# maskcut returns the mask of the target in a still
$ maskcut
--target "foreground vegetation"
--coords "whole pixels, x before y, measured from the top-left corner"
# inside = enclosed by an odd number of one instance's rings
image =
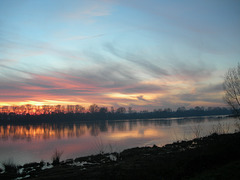
[[[240,133],[217,135],[216,133],[207,137],[192,139],[194,140],[177,142],[160,147],[155,146],[151,147],[134,148],[125,150],[120,153],[115,153],[107,154],[101,153],[97,155],[77,158],[75,160],[71,159],[64,161],[54,161],[54,159],[52,164],[43,162],[27,164],[17,167],[14,165],[5,172],[0,174],[0,179],[26,178],[35,179],[138,179],[220,179],[240,179]],[[59,160],[61,155],[56,151],[54,156]]]

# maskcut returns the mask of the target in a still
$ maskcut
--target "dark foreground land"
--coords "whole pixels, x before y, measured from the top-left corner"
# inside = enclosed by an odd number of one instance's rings
[[[23,179],[34,179],[38,180],[43,179],[168,179],[236,179],[240,179],[240,133],[219,135],[215,134],[210,136],[189,141],[184,141],[166,145],[163,147],[156,147],[158,146],[128,149],[120,153],[103,154],[66,160],[52,166],[53,165],[42,163],[31,163],[18,168],[18,175],[15,171],[11,171],[0,174],[0,179],[12,179],[26,177]]]

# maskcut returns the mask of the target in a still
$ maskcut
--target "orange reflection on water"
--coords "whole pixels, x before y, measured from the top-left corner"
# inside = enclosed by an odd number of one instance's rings
[[[80,137],[89,138],[94,137],[101,136],[105,139],[113,141],[125,140],[130,139],[139,139],[139,140],[164,137],[166,136],[166,132],[158,127],[163,125],[161,121],[152,121],[154,122],[148,121],[141,122],[133,121],[124,121],[120,122],[120,121],[115,122],[113,121],[107,122],[91,122],[75,124],[53,124],[31,125],[16,125],[0,126],[0,140],[22,140],[24,139],[28,141],[33,140],[59,139],[72,139]]]
[[[165,134],[164,133],[155,129],[147,129],[143,130],[143,129],[141,130],[136,130],[128,131],[116,132],[110,135],[109,138],[113,139],[114,140],[118,140],[122,139],[120,140],[131,138],[146,138],[161,137]]]
[[[71,128],[62,126],[57,127],[54,125],[40,125],[36,126],[32,125],[22,126],[13,126],[9,125],[7,126],[0,126],[0,138],[4,140],[10,138],[14,140],[21,139],[27,139],[29,140],[33,138],[36,139],[43,139],[56,138],[60,138],[77,137],[83,135],[86,131],[87,127],[83,125],[84,126],[79,126],[73,125]]]
[[[149,138],[162,137],[164,136],[164,132],[151,125],[147,127],[143,128],[143,126],[138,123],[130,125],[131,122],[120,122],[116,123],[107,124],[109,123],[83,124],[53,124],[31,125],[25,125],[18,126],[12,125],[4,126],[0,126],[0,139],[5,140],[11,139],[14,140],[19,140],[24,139],[29,140],[36,139],[40,140],[47,139],[52,139],[71,138],[83,136],[101,136],[101,135],[105,136],[109,139],[114,140],[122,140],[130,138],[140,139],[145,138]]]

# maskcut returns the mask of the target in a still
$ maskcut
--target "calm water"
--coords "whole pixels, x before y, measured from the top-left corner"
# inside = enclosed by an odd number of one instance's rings
[[[0,126],[0,162],[7,161],[11,159],[18,164],[22,164],[30,162],[51,161],[51,157],[55,149],[63,152],[62,159],[74,158],[82,156],[96,154],[101,151],[108,152],[119,152],[127,148],[139,146],[151,146],[155,144],[159,146],[174,142],[174,141],[191,139],[195,137],[204,136],[208,135],[212,132],[217,131],[230,132],[228,133],[234,132],[236,128],[235,124],[236,120],[232,118],[225,118],[209,117],[193,118],[176,119],[172,118],[168,119],[140,120],[128,120],[99,122],[84,122],[73,124],[50,124],[21,126],[14,126],[10,125],[6,126]]]

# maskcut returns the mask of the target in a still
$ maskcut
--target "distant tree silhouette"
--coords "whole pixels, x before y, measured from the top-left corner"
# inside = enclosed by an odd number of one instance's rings
[[[108,111],[107,107],[102,107],[99,109],[99,113],[103,113],[101,114],[106,113],[108,112]]]
[[[166,108],[162,111],[167,112],[169,112],[167,113],[172,112],[172,109],[170,108]]]
[[[85,109],[84,107],[80,105],[76,105],[75,108],[76,113],[84,113]]]
[[[126,113],[126,108],[124,107],[119,107],[116,111],[116,113]]]
[[[133,111],[132,107],[128,107],[128,113],[133,113]]]
[[[239,112],[240,106],[240,64],[237,65],[239,66],[232,68],[230,68],[226,74],[225,74],[223,86],[225,91],[224,99],[227,104],[232,108],[237,116],[240,116],[240,110]]]
[[[111,107],[111,111],[110,111],[113,115],[115,112],[115,111],[114,107]]]
[[[60,113],[61,111],[61,105],[56,105],[55,107],[55,111],[53,112],[57,113]]]
[[[185,112],[186,110],[186,109],[183,105],[182,107],[178,107],[177,110],[177,112]]]
[[[193,109],[196,111],[204,111],[204,107],[201,107],[197,106]]]
[[[93,105],[90,105],[89,110],[92,114],[93,113],[99,112],[99,108],[98,105],[94,104],[92,104]]]

